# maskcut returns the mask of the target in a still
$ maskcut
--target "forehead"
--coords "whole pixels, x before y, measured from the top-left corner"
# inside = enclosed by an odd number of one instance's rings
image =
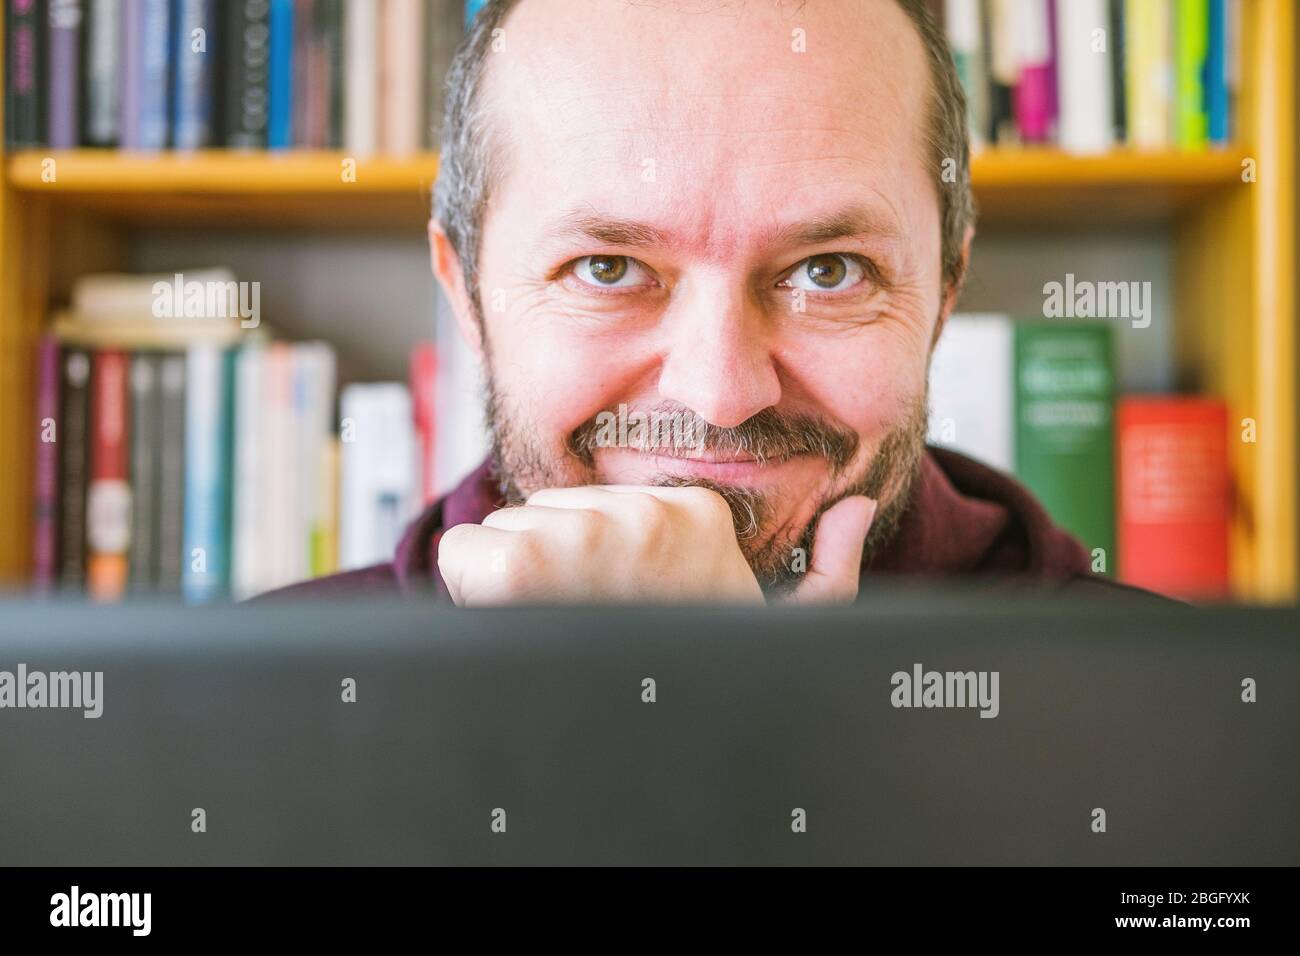
[[[495,135],[510,145],[500,193],[523,187],[538,210],[588,202],[599,211],[702,225],[717,237],[717,219],[762,218],[774,198],[812,208],[875,196],[887,206],[908,187],[929,180],[923,144],[930,75],[920,37],[895,0],[820,0],[804,4],[766,0],[643,3],[623,0],[523,0],[504,23],[500,49],[493,53],[484,101]]]

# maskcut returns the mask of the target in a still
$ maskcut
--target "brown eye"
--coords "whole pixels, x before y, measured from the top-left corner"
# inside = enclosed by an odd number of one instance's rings
[[[620,281],[626,274],[628,270],[628,261],[626,257],[620,256],[594,256],[589,258],[589,272],[593,279],[604,284],[614,284]]]
[[[806,272],[809,279],[818,286],[825,289],[832,289],[838,286],[844,279],[847,273],[847,268],[843,257],[836,254],[826,254],[812,257],[807,261]]]

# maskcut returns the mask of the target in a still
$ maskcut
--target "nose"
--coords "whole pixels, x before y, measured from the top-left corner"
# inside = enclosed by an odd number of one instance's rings
[[[678,288],[682,298],[675,304],[668,318],[669,339],[657,387],[662,398],[684,405],[716,427],[735,427],[764,409],[778,404],[782,390],[771,352],[771,330],[762,307],[741,288],[733,288],[720,280],[693,283],[690,290]]]

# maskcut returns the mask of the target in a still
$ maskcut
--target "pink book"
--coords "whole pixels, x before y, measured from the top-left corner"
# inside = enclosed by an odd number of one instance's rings
[[[1025,142],[1047,142],[1052,136],[1055,112],[1052,14],[1050,0],[1017,0],[1015,25],[1018,41],[1020,70],[1014,96],[1016,120],[1021,137]]]

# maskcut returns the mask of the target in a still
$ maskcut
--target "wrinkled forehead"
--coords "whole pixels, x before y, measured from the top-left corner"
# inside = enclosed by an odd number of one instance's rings
[[[648,203],[685,202],[702,189],[714,197],[731,190],[737,203],[771,194],[777,186],[815,190],[860,179],[886,194],[928,176],[924,146],[930,79],[923,44],[910,20],[893,0],[818,0],[804,4],[766,0],[702,3],[616,0],[524,0],[505,21],[489,69],[483,102],[496,144],[508,146],[502,186],[525,184],[543,202],[548,189],[572,198],[590,190],[593,203],[635,186]],[[639,188],[646,184],[659,185],[665,192]]]

